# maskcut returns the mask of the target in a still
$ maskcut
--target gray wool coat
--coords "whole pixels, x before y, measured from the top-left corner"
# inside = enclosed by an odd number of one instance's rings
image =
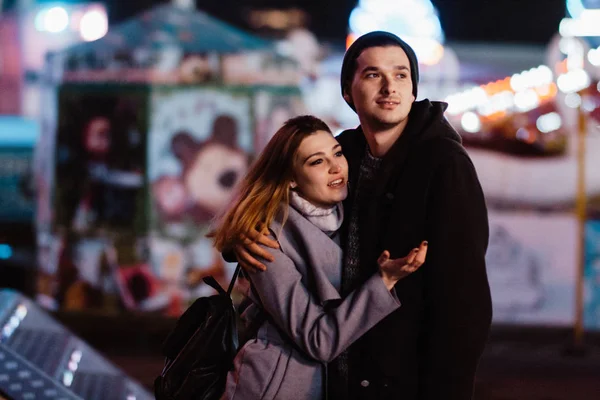
[[[301,400],[306,399],[320,399],[324,397],[325,365],[381,320],[400,307],[400,303],[394,292],[388,291],[379,275],[375,273],[361,286],[344,299],[340,298],[339,291],[343,256],[341,248],[326,234],[306,219],[293,208],[289,206],[289,216],[282,229],[281,222],[273,222],[271,232],[280,244],[280,250],[269,249],[275,258],[274,262],[266,262],[267,271],[248,274],[254,290],[247,293],[253,304],[244,311],[243,317],[249,321],[261,306],[270,316],[259,328],[256,338],[249,341],[239,351],[234,362],[234,369],[228,374],[225,392],[222,399],[256,400],[263,399]]]

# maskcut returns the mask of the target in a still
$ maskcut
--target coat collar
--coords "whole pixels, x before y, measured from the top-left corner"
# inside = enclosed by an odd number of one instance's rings
[[[293,208],[288,206],[288,217],[282,228],[278,221],[274,221],[272,227],[283,252],[291,256],[294,262],[303,264],[311,271],[307,271],[321,303],[323,304],[329,301],[341,299],[338,289],[341,283],[341,268],[343,260],[342,249],[326,234],[314,225]],[[303,259],[295,261],[294,254]]]

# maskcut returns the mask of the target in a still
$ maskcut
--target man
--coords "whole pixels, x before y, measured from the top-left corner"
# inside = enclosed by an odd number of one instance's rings
[[[460,137],[443,116],[447,104],[425,100],[417,102],[418,62],[411,47],[395,35],[385,32],[373,32],[358,38],[345,54],[341,75],[342,95],[351,108],[357,112],[361,125],[338,136],[350,168],[350,193],[344,205],[347,215],[343,228],[346,239],[344,244],[345,258],[342,281],[342,296],[366,280],[376,269],[377,256],[384,250],[390,250],[392,258],[401,257],[423,240],[429,241],[427,260],[420,270],[398,283],[395,288],[401,307],[369,331],[328,367],[330,399],[471,400],[476,367],[486,341],[491,321],[491,297],[485,267],[488,233],[487,213],[483,194],[474,168],[461,143]],[[249,268],[262,266],[250,254],[270,258],[252,246],[236,249],[237,258]]]

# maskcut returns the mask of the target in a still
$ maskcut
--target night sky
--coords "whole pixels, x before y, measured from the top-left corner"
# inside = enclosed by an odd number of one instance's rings
[[[565,15],[565,0],[432,0],[439,12],[442,25],[448,41],[462,41],[485,42],[496,41],[517,43],[546,44],[557,30],[559,22]],[[355,5],[356,0],[197,0],[197,7],[220,19],[248,30],[246,16],[251,8],[276,8],[295,7],[306,11],[311,17],[310,27],[320,39],[343,44],[347,31],[348,16]],[[171,2],[167,0],[104,0],[109,7],[109,16],[111,23],[118,23],[155,4]],[[56,2],[56,0],[38,0],[39,3],[48,2]],[[85,0],[71,0],[71,2],[85,2]],[[4,0],[7,4],[12,1]]]

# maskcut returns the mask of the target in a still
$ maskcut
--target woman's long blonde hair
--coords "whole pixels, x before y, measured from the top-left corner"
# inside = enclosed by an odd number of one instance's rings
[[[293,163],[299,147],[304,138],[318,131],[332,132],[325,122],[313,116],[306,115],[293,118],[287,121],[274,135],[241,182],[234,200],[221,217],[217,218],[217,225],[215,229],[209,236],[214,238],[214,245],[219,252],[228,249],[240,242],[241,237],[257,229],[262,230],[270,225],[282,204],[287,206],[289,202],[289,192],[290,184],[293,178]]]

